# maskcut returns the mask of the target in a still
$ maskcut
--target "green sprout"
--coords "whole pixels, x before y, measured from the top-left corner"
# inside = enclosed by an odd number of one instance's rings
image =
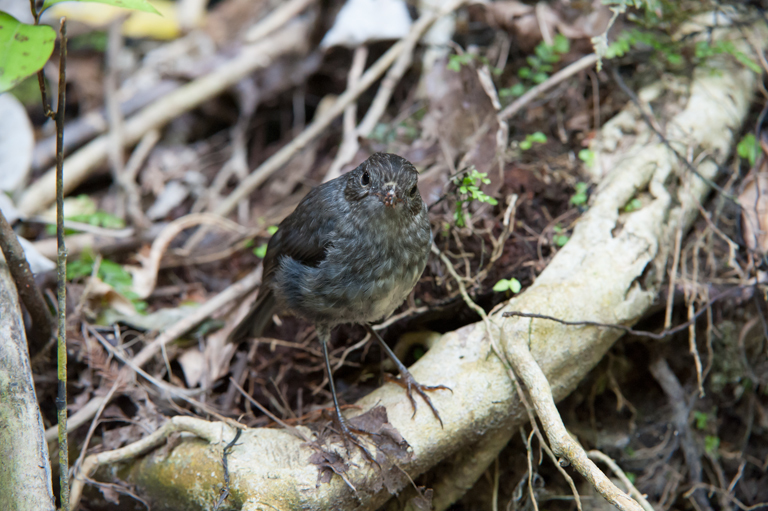
[[[587,183],[582,182],[578,182],[575,186],[575,193],[569,198],[569,203],[575,206],[580,206],[586,204],[588,197],[588,187]]]
[[[595,163],[596,157],[595,153],[591,150],[587,149],[581,149],[578,154],[578,158],[583,161],[588,168],[592,168]]]
[[[469,212],[465,213],[463,206],[465,203],[469,203],[475,200],[493,205],[497,205],[498,201],[494,198],[484,193],[479,187],[483,184],[490,184],[491,180],[487,178],[487,173],[480,173],[473,166],[468,170],[470,171],[462,176],[458,176],[453,179],[453,183],[458,187],[458,194],[455,206],[454,218],[457,226],[462,227],[466,225],[466,221],[470,216]]]
[[[553,241],[554,244],[559,247],[563,247],[569,240],[569,236],[565,232],[560,226],[554,226],[553,229],[554,232]]]
[[[96,276],[105,283],[112,287],[116,291],[130,300],[138,312],[144,312],[147,308],[147,303],[139,299],[138,295],[132,291],[132,275],[121,265],[108,259],[101,259]],[[72,260],[67,262],[67,277],[69,281],[92,275],[95,259],[94,254],[89,250],[84,250],[80,255],[78,259]]]
[[[522,287],[520,282],[514,278],[509,279],[500,279],[493,287],[493,292],[505,292],[509,291],[515,294],[520,292]]]
[[[762,152],[754,134],[751,133],[744,136],[738,144],[737,147],[737,154],[742,158],[748,160],[751,166],[754,166],[758,156]]]
[[[542,132],[538,131],[534,133],[526,135],[524,140],[520,142],[519,147],[523,150],[530,150],[534,143],[542,144],[547,142],[547,137]]]
[[[554,38],[552,44],[540,43],[534,48],[534,54],[527,57],[527,62],[528,66],[521,67],[518,71],[518,76],[521,80],[521,82],[500,90],[499,94],[501,98],[515,97],[519,97],[532,87],[541,83],[548,79],[554,68],[554,64],[558,63],[563,55],[569,52],[570,48],[570,43],[568,39],[561,34],[557,34]]]
[[[638,210],[642,207],[642,203],[639,198],[634,198],[624,207],[624,211],[627,213]]]
[[[253,254],[262,259],[265,257],[268,246],[268,243],[261,243],[259,246],[253,249]],[[278,230],[278,226],[273,225],[266,228],[267,232],[270,236],[275,234]]]

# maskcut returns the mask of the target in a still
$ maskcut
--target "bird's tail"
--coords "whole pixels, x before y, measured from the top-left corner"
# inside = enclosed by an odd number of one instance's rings
[[[257,337],[261,336],[268,326],[273,314],[276,304],[274,293],[270,290],[265,290],[265,293],[260,292],[248,313],[231,333],[228,338],[228,342],[238,343],[249,337]]]

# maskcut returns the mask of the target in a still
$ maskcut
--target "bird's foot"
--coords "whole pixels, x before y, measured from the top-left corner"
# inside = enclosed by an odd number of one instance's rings
[[[403,367],[400,370],[400,378],[396,378],[385,374],[385,379],[398,385],[404,388],[411,403],[413,410],[412,418],[416,416],[417,405],[413,394],[414,390],[425,401],[432,411],[434,415],[439,421],[442,429],[443,422],[436,408],[426,392],[440,390],[448,390],[454,392],[449,387],[442,385],[429,386],[420,384],[415,379],[408,370]]]
[[[350,450],[349,443],[359,448],[368,460],[374,463],[378,466],[379,464],[375,458],[361,440],[353,432],[354,428],[350,428],[349,423],[341,414],[337,414],[336,419],[339,425],[339,434],[342,438],[343,443],[348,455],[350,454]],[[366,433],[363,431],[358,431],[361,433]]]

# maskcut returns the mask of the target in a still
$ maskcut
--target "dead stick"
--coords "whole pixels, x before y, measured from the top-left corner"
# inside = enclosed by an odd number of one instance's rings
[[[53,325],[53,319],[41,293],[34,280],[33,274],[26,259],[24,251],[18,240],[14,231],[0,210],[0,248],[5,256],[10,273],[15,281],[18,293],[31,318],[31,326],[28,338],[30,357],[42,349],[51,337]]]

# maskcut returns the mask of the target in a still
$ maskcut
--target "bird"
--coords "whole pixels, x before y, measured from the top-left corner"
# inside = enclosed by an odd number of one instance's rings
[[[425,269],[433,239],[426,206],[418,190],[418,171],[407,159],[394,154],[376,152],[351,172],[313,188],[280,224],[268,243],[263,262],[262,280],[256,299],[245,317],[233,330],[229,337],[232,342],[263,335],[275,312],[287,311],[314,324],[320,341],[337,419],[343,434],[357,441],[339,407],[328,351],[331,330],[339,324],[358,324],[364,326],[395,364],[400,373],[400,380],[392,380],[404,387],[416,415],[414,391],[422,397],[442,426],[442,419],[426,392],[449,388],[442,385],[428,386],[419,384],[370,324],[391,315],[406,299]]]

